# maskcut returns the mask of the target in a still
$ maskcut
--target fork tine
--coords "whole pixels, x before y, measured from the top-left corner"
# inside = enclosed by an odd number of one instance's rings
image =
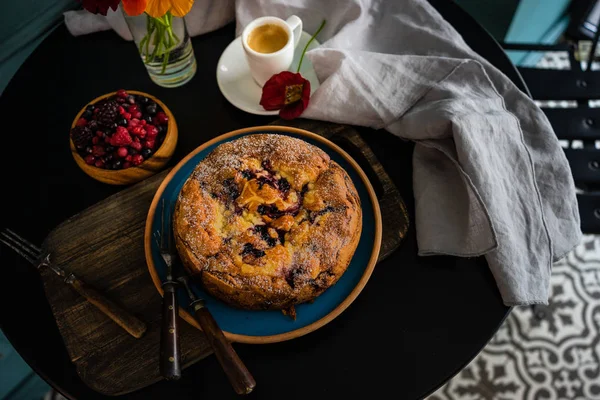
[[[21,248],[16,247],[13,243],[5,240],[6,239],[0,238],[0,242],[4,244],[12,249],[32,264],[37,266],[38,263],[36,259],[34,259],[28,254],[21,250]],[[1,235],[6,236],[4,233]]]
[[[41,256],[41,252],[39,248],[8,229],[4,229],[6,231],[0,232],[0,236],[2,236],[5,240],[9,242],[14,246],[18,248],[22,251],[27,253],[33,258],[37,259]],[[9,232],[10,234],[6,233]]]
[[[5,228],[5,232],[7,232],[15,238],[24,244],[28,246],[38,253],[41,254],[42,251],[41,248],[28,241],[10,229],[9,228]]]

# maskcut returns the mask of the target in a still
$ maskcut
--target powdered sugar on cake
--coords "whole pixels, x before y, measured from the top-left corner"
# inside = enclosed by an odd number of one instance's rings
[[[199,163],[184,185],[177,201],[174,222],[178,248],[188,271],[198,276],[209,292],[233,305],[248,308],[285,308],[314,298],[336,282],[346,269],[357,245],[362,226],[360,202],[355,188],[346,172],[322,150],[302,140],[283,135],[271,134],[252,134],[221,144]]]

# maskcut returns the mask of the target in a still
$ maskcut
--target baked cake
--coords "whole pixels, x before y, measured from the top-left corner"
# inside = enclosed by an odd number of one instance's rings
[[[176,245],[185,269],[212,295],[233,306],[248,309],[280,309],[287,313],[294,313],[293,305],[312,300],[338,281],[347,268],[358,244],[362,227],[362,214],[359,196],[348,174],[321,149],[302,140],[278,134],[252,134],[221,144],[199,163],[184,184],[176,202],[173,218],[173,226]]]

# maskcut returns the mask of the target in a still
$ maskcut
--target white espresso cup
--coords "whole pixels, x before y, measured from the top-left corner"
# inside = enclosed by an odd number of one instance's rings
[[[271,16],[260,17],[252,21],[244,28],[241,39],[251,73],[257,84],[261,87],[275,74],[288,70],[293,60],[295,49],[299,42],[303,27],[303,23],[299,17],[293,15],[285,21],[279,18]],[[287,41],[283,47],[276,51],[272,52],[259,52],[250,47],[248,40],[255,29],[264,25],[276,25],[282,28],[287,34]]]

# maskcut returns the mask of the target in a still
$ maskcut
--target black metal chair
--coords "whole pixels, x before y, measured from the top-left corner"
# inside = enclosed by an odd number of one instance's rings
[[[572,171],[573,176],[578,192],[577,196],[583,233],[600,233],[600,148],[596,147],[600,140],[600,108],[590,107],[590,100],[600,100],[600,70],[596,71],[589,67],[582,69],[579,55],[581,42],[551,45],[514,43],[500,43],[505,50],[520,50],[538,52],[567,52],[571,69],[554,69],[530,67],[517,67],[528,87],[532,98],[539,101],[542,109],[548,118],[557,136],[561,142]],[[548,107],[544,101],[565,101],[571,101],[573,107]],[[597,39],[596,37],[588,54],[595,54]]]

